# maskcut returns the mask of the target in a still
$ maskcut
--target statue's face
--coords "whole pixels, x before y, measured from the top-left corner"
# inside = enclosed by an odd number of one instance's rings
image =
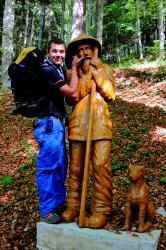
[[[78,56],[81,57],[83,56],[88,57],[93,57],[93,51],[92,47],[88,44],[82,44],[78,46]]]
[[[79,58],[83,56],[84,56],[83,60],[81,62],[80,66],[83,72],[84,73],[86,73],[84,74],[88,73],[90,65],[91,58],[92,58],[94,54],[93,53],[93,48],[87,43],[88,44],[84,43],[86,44],[82,44],[78,46],[78,56]]]

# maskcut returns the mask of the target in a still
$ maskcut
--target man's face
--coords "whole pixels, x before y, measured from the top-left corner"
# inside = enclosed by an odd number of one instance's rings
[[[78,46],[78,57],[83,57],[81,56],[89,57],[93,57],[93,52],[92,47],[88,44],[82,44]]]
[[[48,50],[48,54],[47,54],[51,62],[57,65],[61,65],[65,58],[66,53],[65,46],[64,44],[58,44],[52,43],[49,52]]]

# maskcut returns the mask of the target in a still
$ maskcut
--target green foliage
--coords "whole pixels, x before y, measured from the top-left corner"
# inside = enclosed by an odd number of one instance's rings
[[[124,128],[123,135],[126,136],[130,136],[131,134],[131,133],[130,129],[126,128],[125,130]]]
[[[22,171],[23,171],[28,168],[36,165],[36,152],[33,150],[31,150],[29,145],[26,141],[26,139],[24,139],[21,141],[25,149],[25,151],[28,155],[29,157],[29,161],[28,163],[24,163],[19,166],[19,170]],[[13,183],[13,181],[14,175],[10,175],[12,176],[4,176],[6,177],[0,176],[0,180],[3,185],[5,186]],[[13,154],[17,154],[21,151],[18,149],[14,150],[13,149]],[[26,183],[27,181],[27,179],[25,178],[23,178],[22,182]],[[28,177],[29,174],[25,175]]]
[[[162,176],[161,178],[161,182],[164,184],[166,184],[166,176]]]
[[[112,143],[112,145],[116,145],[116,144],[120,145],[121,143],[121,139],[118,135],[117,137],[113,138]]]
[[[118,157],[114,157],[112,160],[112,170],[113,174],[117,174],[115,173],[119,170],[124,170],[126,167],[125,163],[120,161]]]
[[[125,112],[127,108],[126,106],[121,106],[120,109],[122,112]]]
[[[15,123],[17,125],[19,121],[19,118],[17,116],[14,121],[14,125]]]
[[[128,179],[124,178],[123,179],[119,179],[115,181],[115,184],[118,185],[129,185],[131,183]]]
[[[24,140],[21,140],[21,142],[25,149],[25,152],[27,152],[30,158],[33,158],[35,154],[36,157],[36,152],[29,147],[31,146],[27,143],[26,139],[22,139]]]
[[[19,166],[20,171],[22,171],[28,168],[31,164],[28,164],[24,163]]]
[[[130,180],[129,180],[125,178],[123,178],[123,181],[124,185],[130,185],[131,184]]]
[[[121,183],[121,179],[120,181],[119,179],[115,181],[116,185],[120,185]]]
[[[26,139],[23,139],[21,142],[24,148],[25,148],[25,152],[28,154],[29,158],[29,162],[24,164],[21,164],[20,167],[20,171],[22,171],[27,168],[33,166],[37,165],[36,164],[36,152],[29,147],[31,146],[27,143]]]
[[[139,122],[145,123],[149,122],[146,120],[148,119],[141,119],[141,121]]]
[[[155,39],[154,31],[158,29],[157,22],[159,14],[158,1],[155,0],[139,1],[139,9],[137,5],[137,1],[132,0],[124,1],[116,0],[114,1],[106,1],[104,5],[104,10],[103,43],[104,50],[103,51],[105,55],[104,60],[110,60],[111,65],[112,64],[116,63],[115,68],[118,64],[121,67],[127,67],[136,64],[136,58],[138,58],[138,48],[137,39],[138,35],[137,33],[136,24],[139,17],[140,21],[141,37],[143,48],[143,55],[148,61],[155,60],[159,58],[160,50],[159,45],[159,41]],[[166,10],[165,2],[164,4],[164,10]]]
[[[132,137],[132,140],[136,142],[140,142],[141,140],[141,136],[134,136],[136,137]]]
[[[138,128],[137,131],[140,133],[148,133],[148,128],[144,127],[140,127],[142,128]]]
[[[141,151],[142,156],[146,158],[147,157],[149,157],[153,155],[153,153],[152,153],[147,150],[142,152]]]
[[[14,151],[13,149],[13,154],[17,154],[21,151],[19,149],[15,149]]]
[[[122,151],[125,152],[121,155],[125,158],[131,158],[132,155],[131,150],[132,152],[132,148],[128,147],[127,147]]]
[[[134,55],[127,57],[129,58],[121,57],[121,59],[119,63],[118,63],[114,61],[113,63],[110,59],[110,61],[107,61],[107,63],[112,65],[113,68],[128,68],[134,66],[132,65],[136,65],[140,63],[140,61],[136,58],[136,54],[132,54]]]
[[[138,16],[140,18],[142,41],[143,45],[143,53],[147,60],[157,59],[159,55],[159,41],[155,39],[154,31],[158,29],[157,22],[159,13],[158,12],[158,4],[157,0],[139,1],[140,5],[138,12],[137,1],[132,0],[124,1],[116,0],[114,1],[103,1],[103,48],[102,52],[104,60],[128,67],[136,63],[135,61],[138,57],[136,24]],[[42,47],[44,52],[47,41],[55,36],[61,37],[61,29],[63,28],[64,32],[64,39],[68,45],[70,40],[72,25],[73,6],[74,2],[73,0],[69,0],[65,2],[65,12],[62,7],[62,1],[58,0],[43,0],[41,1],[15,1],[15,7],[14,30],[13,36],[14,54],[14,59],[20,53],[23,48],[25,39],[25,27],[27,24],[27,46],[30,46],[31,37],[33,38],[31,46],[37,46],[39,41],[39,34],[42,29],[44,34]],[[97,18],[98,14],[97,1],[84,1],[85,12],[86,28],[83,27],[89,35],[96,37],[97,31]],[[41,19],[41,10],[43,1],[45,4],[45,24],[42,28]],[[1,15],[3,18],[4,7],[2,3]],[[2,38],[3,31],[0,29],[0,37]],[[64,29],[62,26],[63,16],[64,18]],[[2,53],[2,49],[0,46],[0,56]],[[164,4],[164,15],[165,13],[165,2]],[[28,24],[27,21],[27,16],[28,18]]]
[[[115,110],[111,110],[110,114],[111,118],[114,118],[115,116]]]
[[[73,107],[67,104],[66,107],[67,114],[70,116],[72,112]]]
[[[135,123],[129,123],[128,126],[131,127],[136,127],[138,125]]]
[[[160,46],[160,41],[158,40],[154,40],[153,42],[153,46],[145,46],[143,49],[143,53],[144,53],[146,58],[148,61],[152,61],[156,60],[159,56]]]
[[[7,185],[9,185],[13,183],[13,180],[14,176],[12,175],[10,176],[4,176],[6,177],[0,176],[0,180],[2,184]]]
[[[131,143],[129,145],[131,149],[131,150],[135,150],[138,149],[138,144],[135,142]]]
[[[152,182],[153,176],[147,176],[146,181],[146,182],[148,185],[151,180]]]
[[[23,183],[27,183],[29,181],[25,178],[23,178],[22,181]]]

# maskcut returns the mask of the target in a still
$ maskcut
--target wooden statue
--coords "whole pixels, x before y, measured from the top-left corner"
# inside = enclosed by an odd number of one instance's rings
[[[150,201],[149,196],[148,188],[145,182],[144,177],[146,173],[145,167],[136,165],[131,165],[128,170],[129,174],[129,180],[131,181],[131,185],[129,189],[127,194],[126,205],[126,213],[125,224],[124,228],[127,230],[131,229],[130,228],[130,224],[131,218],[134,218],[138,217],[139,223],[138,232],[144,232],[148,230],[152,225],[153,219],[155,212],[155,208],[152,201]]]
[[[113,69],[110,66],[101,62],[101,46],[98,40],[83,33],[70,42],[67,48],[66,55],[66,65],[70,70],[73,54],[74,56],[76,52],[79,57],[85,56],[78,68],[77,73],[79,79],[78,92],[78,99],[72,100],[73,110],[69,122],[69,151],[70,155],[69,176],[69,189],[67,194],[66,203],[67,209],[63,212],[62,217],[64,221],[69,222],[74,221],[80,214],[79,221],[79,227],[100,228],[104,227],[107,221],[107,216],[110,214],[112,201],[111,174],[110,156],[112,132],[112,125],[108,108],[106,101],[115,100]],[[87,186],[90,156],[91,152],[92,167],[94,179],[93,184],[93,191],[91,201],[90,216],[85,216],[85,206],[87,191]],[[67,73],[67,82],[70,82],[71,73],[76,73],[69,70]]]

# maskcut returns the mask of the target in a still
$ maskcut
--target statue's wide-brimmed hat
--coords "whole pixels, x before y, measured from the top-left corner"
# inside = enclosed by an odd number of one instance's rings
[[[98,48],[98,57],[101,57],[101,45],[99,41],[95,38],[84,33],[81,33],[79,36],[74,39],[70,41],[69,45],[67,47],[66,54],[65,63],[68,69],[70,69],[72,65],[71,65],[73,58],[77,53],[77,49],[78,45],[82,44],[83,43],[87,43],[94,47],[95,46],[99,47]]]

